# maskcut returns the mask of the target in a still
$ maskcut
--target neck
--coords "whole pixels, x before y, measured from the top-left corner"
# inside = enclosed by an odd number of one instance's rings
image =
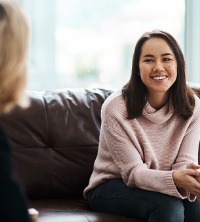
[[[166,92],[165,94],[161,93],[157,93],[157,94],[150,95],[149,93],[148,97],[148,101],[151,106],[152,107],[157,110],[158,110],[164,106],[168,101],[168,95]]]

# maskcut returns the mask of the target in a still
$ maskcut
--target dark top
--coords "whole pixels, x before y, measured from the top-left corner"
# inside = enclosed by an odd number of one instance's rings
[[[6,135],[4,131],[0,128],[0,221],[5,222],[29,222],[31,221],[29,217],[27,207],[26,200],[24,194],[15,180],[13,179],[12,174],[12,166],[10,152],[10,147],[7,136]]]

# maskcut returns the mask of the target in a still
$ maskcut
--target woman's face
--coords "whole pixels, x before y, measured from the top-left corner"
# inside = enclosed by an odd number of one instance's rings
[[[141,49],[141,54],[139,60],[139,64],[140,76],[142,81],[147,88],[148,92],[149,92],[149,96],[154,96],[158,94],[164,96],[168,94],[168,91],[175,81],[177,77],[177,62],[175,56],[173,52],[166,41],[164,39],[156,37],[155,37],[148,39],[143,45]]]

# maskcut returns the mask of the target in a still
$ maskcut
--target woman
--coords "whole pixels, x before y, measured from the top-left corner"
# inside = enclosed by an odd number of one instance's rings
[[[198,161],[198,152],[200,129],[200,101],[188,85],[186,85],[185,63],[183,54],[176,40],[169,33],[159,30],[144,33],[136,44],[133,58],[131,78],[121,91],[113,93],[104,103],[102,109],[102,121],[98,154],[94,164],[94,168],[88,185],[84,191],[84,195],[88,200],[91,207],[94,211],[104,212],[142,219],[146,221],[179,222],[195,222],[200,221],[200,198],[200,185],[199,181],[200,175]]]
[[[27,73],[27,56],[29,36],[29,27],[26,16],[24,14],[17,4],[12,1],[0,0],[0,112],[5,113],[11,110],[16,105],[27,106],[28,102],[23,93],[25,88]],[[0,221],[7,222],[30,222],[28,211],[24,195],[18,185],[13,178],[12,173],[12,167],[10,153],[10,147],[8,139],[4,130],[0,127]]]

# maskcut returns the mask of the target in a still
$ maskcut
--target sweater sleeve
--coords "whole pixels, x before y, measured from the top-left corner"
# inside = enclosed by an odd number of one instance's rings
[[[104,113],[106,117],[104,119],[102,126],[101,132],[107,147],[108,147],[111,156],[122,178],[127,185],[131,187],[138,187],[145,190],[154,191],[166,194],[177,197],[183,199],[187,198],[187,194],[180,194],[175,185],[173,181],[172,175],[173,171],[168,171],[149,169],[145,163],[143,156],[142,148],[137,148],[141,146],[134,145],[138,142],[136,137],[134,141],[132,138],[130,138],[127,132],[115,116],[111,115],[107,112],[108,113]]]
[[[180,146],[179,152],[177,156],[176,160],[173,166],[172,165],[172,170],[178,170],[185,169],[187,164],[193,162],[197,164],[198,164],[198,152],[199,148],[200,132],[200,102],[198,98],[196,98],[196,106],[194,110],[193,117],[192,115],[191,120],[184,137]],[[194,201],[197,197],[192,194],[182,189],[182,193],[187,193],[187,197],[189,201]]]

